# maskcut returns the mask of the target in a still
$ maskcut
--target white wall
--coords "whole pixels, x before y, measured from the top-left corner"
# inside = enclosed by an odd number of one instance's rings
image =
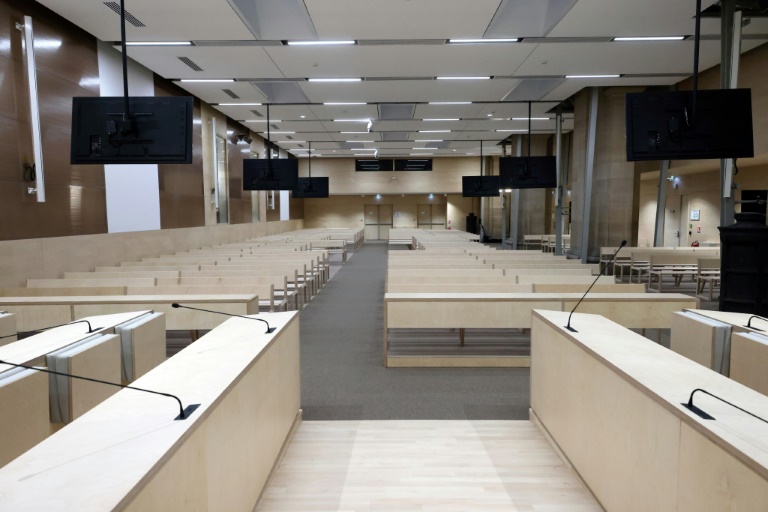
[[[160,229],[160,207],[158,165],[104,165],[105,175],[108,233],[121,232],[155,230]],[[99,41],[98,46],[98,56],[101,96],[123,96],[122,54],[107,43]],[[129,59],[128,71],[130,96],[154,96],[154,80],[152,72]]]

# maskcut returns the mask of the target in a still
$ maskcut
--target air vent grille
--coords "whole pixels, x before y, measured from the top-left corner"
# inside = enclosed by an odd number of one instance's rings
[[[273,129],[279,130],[279,127],[275,124],[270,124],[270,127]]]
[[[203,71],[203,69],[193,61],[187,57],[177,57],[179,60],[193,70],[198,72]]]
[[[230,89],[222,89],[222,91],[232,98],[234,99],[238,99],[240,98],[235,92]]]
[[[263,114],[260,112],[254,109],[250,111],[258,117],[263,117]]]
[[[289,135],[287,135],[286,138],[290,140],[293,140],[294,138],[293,136]]]
[[[135,27],[142,28],[147,26],[139,20],[129,12],[126,9],[125,14],[125,18],[129,23]],[[112,1],[113,2],[104,2],[104,5],[119,15],[121,15],[121,11],[120,4],[116,2]]]

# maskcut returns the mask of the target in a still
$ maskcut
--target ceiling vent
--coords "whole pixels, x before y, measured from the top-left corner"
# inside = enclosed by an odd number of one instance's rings
[[[384,120],[394,120],[413,119],[416,106],[415,104],[388,104],[379,104],[378,108],[379,112],[379,119]]]
[[[147,26],[139,20],[129,12],[126,9],[125,13],[125,17],[126,21],[135,27],[142,28]],[[113,2],[104,2],[104,5],[119,15],[121,14],[120,4],[116,2],[112,1]]]
[[[187,57],[177,57],[179,60],[193,70],[199,72],[203,71],[203,69],[193,61]]]
[[[229,96],[234,99],[238,99],[240,98],[235,92],[230,89],[222,89],[223,92]]]
[[[381,136],[383,141],[393,141],[397,142],[402,141],[407,141],[407,137],[408,133],[406,132],[392,131],[386,132],[379,132]]]
[[[294,81],[263,81],[255,81],[249,82],[255,87],[266,97],[269,103],[311,103],[299,85]]]
[[[279,127],[275,124],[270,124],[270,126],[272,129],[279,130]]]
[[[263,114],[258,111],[254,109],[250,111],[258,117],[263,117]]]
[[[293,140],[294,138],[293,136],[289,135],[288,136],[287,134],[286,139]]]

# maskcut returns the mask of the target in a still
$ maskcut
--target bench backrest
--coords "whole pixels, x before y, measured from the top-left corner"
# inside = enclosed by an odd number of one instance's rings
[[[592,283],[587,284],[533,284],[533,293],[586,293]],[[613,283],[603,284],[598,283],[589,291],[596,293],[646,293],[646,284],[617,284]]]
[[[125,278],[120,276],[116,277],[100,277],[100,275],[95,273],[86,273],[86,278],[46,279],[31,279],[27,280],[27,288],[64,288],[85,287],[92,288],[136,286],[155,286],[155,279],[150,277]],[[124,290],[117,294],[125,294]]]
[[[122,295],[126,293],[126,287],[122,286],[91,286],[89,287],[16,287],[0,288],[0,296],[5,297],[36,297],[59,296],[85,296],[108,295]]]

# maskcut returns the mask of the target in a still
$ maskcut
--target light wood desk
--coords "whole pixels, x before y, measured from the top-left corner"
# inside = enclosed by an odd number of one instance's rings
[[[225,316],[183,309],[173,309],[170,304],[177,302],[195,307],[220,311],[227,313],[245,315],[259,313],[258,295],[149,295],[137,296],[78,296],[56,297],[0,297],[0,309],[5,309],[17,315],[17,326],[20,331],[30,331],[47,326],[67,323],[78,318],[140,310],[152,310],[166,313],[166,329],[171,330],[184,330],[211,329],[220,324]]]
[[[16,341],[16,337],[11,335],[13,335],[17,332],[15,316],[7,311],[0,311],[0,338],[0,346],[6,345],[15,341]]]
[[[734,333],[731,340],[731,356],[730,377],[735,381],[763,394],[768,396],[768,337],[752,333]]]
[[[172,399],[124,389],[0,470],[0,502],[4,508],[20,512],[44,510],[71,510],[81,512],[113,510],[144,511],[152,510],[195,511],[201,510],[252,511],[280,452],[300,418],[299,325],[297,312],[258,315],[277,328],[273,334],[264,334],[264,324],[248,319],[232,318],[135,382],[135,386],[177,394],[185,405],[202,404],[186,421],[174,421],[179,409]]]
[[[572,333],[564,329],[568,314],[564,312],[535,311],[532,331],[531,418],[539,423],[569,461],[605,509],[630,512],[673,511],[720,512],[725,510],[768,511],[768,425],[705,395],[696,394],[694,404],[715,417],[715,421],[702,419],[682,406],[694,389],[703,388],[764,418],[768,418],[768,398],[654,343],[604,318],[594,315],[574,314],[572,323],[580,332]]]

